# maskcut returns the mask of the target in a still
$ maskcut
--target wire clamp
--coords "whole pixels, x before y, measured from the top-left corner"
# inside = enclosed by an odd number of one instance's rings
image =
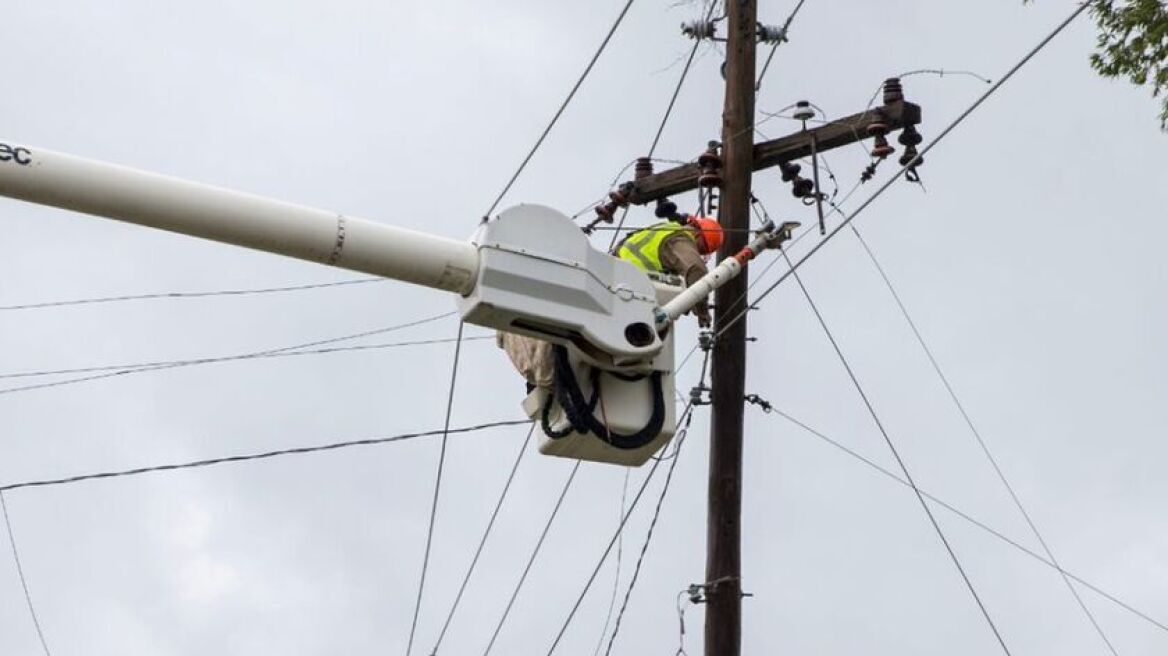
[[[698,339],[699,340],[698,347],[704,352],[708,352],[712,349],[716,342],[716,336],[712,330],[708,329],[704,329],[699,332]]]
[[[707,398],[707,393],[711,392],[711,388],[704,384],[700,383],[692,388],[691,389],[689,395],[691,405],[696,406],[709,405],[713,402]]]
[[[769,413],[773,412],[773,407],[771,403],[756,394],[749,394],[744,397],[744,401],[751,404],[759,406],[763,411],[765,413]]]
[[[709,599],[709,593],[714,592],[721,584],[741,580],[737,577],[723,577],[710,582],[699,584],[690,584],[685,591],[691,603],[696,604],[706,603]],[[739,593],[741,598],[754,597],[753,593],[740,591]]]

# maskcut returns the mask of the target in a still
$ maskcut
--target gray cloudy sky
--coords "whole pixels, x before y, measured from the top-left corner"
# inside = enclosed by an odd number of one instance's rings
[[[1066,568],[1168,623],[1168,485],[1164,417],[1168,277],[1162,264],[1168,159],[1147,92],[1096,78],[1086,64],[1095,31],[1081,19],[927,158],[922,189],[899,183],[857,220],[1003,467]],[[454,237],[466,237],[560,102],[623,2],[504,1],[278,3],[37,0],[4,8],[3,138],[221,185]],[[425,438],[395,445],[9,493],[6,497],[33,599],[53,654],[405,653],[422,554],[439,441]],[[989,654],[998,648],[910,492],[781,419],[748,406],[744,525],[745,653]],[[452,353],[450,344],[188,367],[0,396],[0,483],[441,427]],[[223,355],[280,347],[384,327],[454,309],[439,293],[383,282],[303,292],[0,312],[0,373]],[[860,110],[884,76],[918,68],[968,69],[996,79],[1071,10],[1072,2],[807,2],[760,92],[759,107],[771,111],[807,97],[834,117]],[[973,441],[855,237],[844,231],[805,267],[804,278],[921,485],[1032,549],[1039,548]],[[6,200],[0,203],[0,305],[127,294],[263,287],[353,279],[347,272]],[[676,29],[698,6],[643,0],[635,6],[582,91],[504,204],[539,201],[572,214],[603,193],[617,170],[647,149],[689,46]],[[748,390],[886,467],[892,459],[796,287],[785,284],[752,316]],[[545,654],[617,522],[625,470],[584,464],[493,653]],[[1055,572],[941,509],[937,513],[1014,654],[1107,654]],[[676,592],[703,578],[707,411],[698,411],[614,652],[673,653],[678,643]],[[525,431],[515,427],[452,437],[415,653],[429,652]],[[441,653],[481,653],[572,464],[530,451]],[[465,344],[453,425],[519,418],[520,382],[490,341]],[[717,133],[722,99],[718,49],[704,47],[657,154],[688,161]],[[971,77],[909,77],[906,94],[924,107],[927,140],[986,88]],[[0,552],[0,654],[37,654],[40,650],[11,557]],[[1168,651],[1168,633],[1086,590],[1083,597],[1123,656]],[[602,635],[615,573],[609,563],[556,653],[589,655]],[[777,218],[813,221],[772,172],[757,177],[754,190]],[[454,337],[458,324],[450,319],[358,343]],[[828,156],[845,192],[867,160],[853,147]],[[621,575],[625,581],[648,522],[648,502],[629,523]],[[688,607],[686,648],[700,652],[701,607]],[[762,20],[780,24],[794,3],[761,2]],[[760,127],[774,137],[798,126],[777,118]],[[679,377],[684,391],[697,377],[693,363]]]

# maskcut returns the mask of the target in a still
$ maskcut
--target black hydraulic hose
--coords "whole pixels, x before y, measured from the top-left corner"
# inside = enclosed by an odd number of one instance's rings
[[[661,433],[666,413],[661,371],[654,371],[649,377],[652,388],[653,408],[651,417],[643,428],[633,434],[622,434],[611,431],[595,417],[595,409],[600,396],[600,370],[594,368],[589,377],[593,388],[591,398],[586,400],[574,373],[565,347],[556,345],[554,349],[555,361],[555,400],[559,402],[573,430],[583,433],[593,433],[599,438],[620,449],[637,449],[649,444]],[[550,397],[543,409],[542,422],[545,432],[554,439],[558,436],[549,429],[548,417],[551,403]],[[563,437],[568,433],[561,430],[558,437]]]

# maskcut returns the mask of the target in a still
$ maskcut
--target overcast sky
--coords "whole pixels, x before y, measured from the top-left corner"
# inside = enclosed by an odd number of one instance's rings
[[[1163,264],[1168,156],[1147,91],[1096,78],[1087,64],[1095,29],[1084,16],[927,157],[922,188],[900,182],[856,220],[974,420],[1064,568],[1168,624],[1168,486],[1164,416],[1168,277]],[[115,2],[39,0],[4,7],[2,138],[197,180],[456,238],[468,236],[575,80],[624,3],[511,0],[491,2]],[[417,588],[440,441],[431,437],[391,445],[6,493],[31,596],[53,654],[404,654]],[[747,406],[744,530],[744,654],[992,654],[1000,650],[911,492],[778,416]],[[441,428],[452,359],[450,343],[176,368],[0,396],[0,483]],[[305,291],[0,311],[0,374],[237,354],[348,335],[453,311],[453,298],[389,281]],[[771,111],[808,98],[834,118],[861,110],[883,77],[920,68],[968,69],[995,80],[1073,9],[1072,2],[807,1],[760,89],[759,109]],[[805,281],[919,484],[1033,551],[1040,548],[999,483],[855,236],[845,230],[802,269]],[[0,306],[132,294],[255,288],[351,280],[349,272],[17,202],[0,201]],[[638,1],[584,87],[503,205],[537,201],[573,214],[604,193],[618,170],[647,149],[689,48],[677,25],[699,14],[697,4]],[[751,316],[747,390],[884,467],[895,463],[797,287],[786,283]],[[618,522],[625,469],[583,464],[493,651],[497,654],[545,654]],[[1108,654],[1055,571],[940,508],[937,515],[1014,654]],[[708,409],[698,410],[613,652],[671,654],[678,646],[677,592],[704,579]],[[526,431],[514,426],[452,437],[414,654],[429,653]],[[529,450],[440,653],[481,654],[573,464]],[[521,383],[490,340],[465,343],[452,416],[454,426],[521,418]],[[703,46],[657,155],[687,161],[718,135],[722,98],[719,48]],[[987,88],[969,76],[906,78],[906,96],[923,107],[927,141]],[[1166,653],[1168,633],[1084,588],[1082,597],[1122,656]],[[10,553],[0,549],[0,654],[42,652]],[[610,560],[573,620],[557,653],[591,655],[604,630],[616,573]],[[815,221],[772,171],[755,177],[754,191],[777,219]],[[623,541],[622,594],[663,479],[653,479]],[[454,337],[458,322],[450,318],[351,344]],[[853,146],[827,155],[844,195],[868,160]],[[701,653],[702,607],[686,607],[686,650]],[[761,20],[781,24],[794,2],[761,2]],[[846,203],[853,208],[894,170],[888,163]],[[798,129],[797,122],[772,118],[759,127],[771,137]],[[698,376],[694,361],[678,377],[683,394]],[[0,380],[9,388],[66,377]],[[645,225],[652,214],[635,208],[629,220]],[[631,493],[649,469],[629,471]]]

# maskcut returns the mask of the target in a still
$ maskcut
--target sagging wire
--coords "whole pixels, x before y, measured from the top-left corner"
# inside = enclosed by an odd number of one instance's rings
[[[971,71],[963,70],[949,71],[942,69],[919,69],[900,74],[894,77],[901,79],[913,76],[927,74],[932,74],[943,78],[947,75],[954,76],[966,76],[974,78],[988,85],[992,85],[994,81]],[[877,99],[881,93],[881,87],[878,87],[868,103],[866,109],[871,109],[875,104]]]

